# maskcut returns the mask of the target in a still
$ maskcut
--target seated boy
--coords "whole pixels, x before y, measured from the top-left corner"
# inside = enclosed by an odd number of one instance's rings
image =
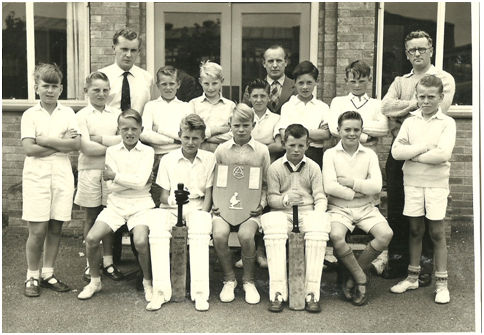
[[[190,264],[191,297],[195,302],[195,310],[206,311],[209,307],[208,301],[209,295],[209,245],[212,222],[210,212],[212,204],[212,190],[213,174],[215,166],[215,157],[213,153],[199,149],[205,135],[205,125],[202,119],[196,114],[190,114],[181,121],[179,135],[182,144],[181,148],[171,152],[161,158],[156,182],[161,188],[161,207],[159,216],[160,224],[155,224],[151,227],[149,235],[153,278],[153,299],[145,308],[152,311],[160,309],[162,305],[171,299],[170,262],[169,256],[171,229],[177,222],[177,207],[176,200],[178,183],[183,183],[189,194],[189,202],[183,208],[183,217],[186,221],[188,229]]]
[[[444,221],[449,191],[450,160],[455,143],[456,135],[456,122],[450,117],[445,115],[441,110],[440,105],[444,97],[442,80],[434,75],[425,75],[418,83],[416,87],[416,96],[419,109],[409,114],[413,115],[404,121],[392,147],[392,156],[398,160],[405,160],[403,167],[405,201],[403,214],[409,217],[410,230],[409,239],[409,248],[410,262],[408,268],[408,277],[391,288],[392,293],[401,293],[419,287],[420,260],[422,248],[422,240],[425,230],[424,216],[429,221],[429,232],[434,248],[436,286],[435,302],[444,304],[450,302],[450,296],[447,284],[447,252]]]
[[[221,94],[222,84],[224,79],[221,66],[215,62],[205,61],[200,68],[200,83],[203,89],[203,95],[193,99],[189,102],[192,113],[199,115],[204,121],[206,125],[206,139],[202,144],[200,148],[209,151],[214,152],[218,145],[230,139],[231,137],[230,128],[228,122],[231,114],[235,106],[234,102],[225,98]]]
[[[331,230],[330,237],[333,244],[335,255],[351,274],[343,284],[343,292],[347,300],[352,300],[353,304],[359,306],[367,303],[367,277],[366,273],[372,261],[388,246],[393,234],[387,222],[375,205],[375,195],[381,191],[382,179],[378,158],[375,152],[363,146],[359,141],[363,126],[363,121],[359,112],[347,111],[340,115],[338,119],[338,129],[341,140],[336,146],[326,151],[323,160],[323,183],[328,199],[328,211],[331,217]],[[354,230],[355,226],[375,237],[368,244],[357,260],[345,239],[347,232]]]
[[[152,294],[150,260],[148,239],[149,225],[154,218],[153,212],[154,204],[149,192],[151,184],[150,179],[154,157],[154,152],[152,148],[139,142],[139,137],[142,131],[142,122],[141,115],[134,110],[128,109],[120,114],[118,118],[118,130],[122,139],[122,143],[109,147],[106,151],[105,167],[102,178],[107,182],[107,187],[111,193],[108,195],[107,206],[98,216],[86,239],[86,253],[90,264],[96,264],[97,256],[101,239],[108,234],[116,231],[127,222],[128,229],[133,231],[133,238],[135,247],[138,253],[138,260],[143,273],[143,285],[145,292],[145,299],[150,302]],[[90,298],[102,288],[98,267],[92,266],[90,270],[91,278],[90,283],[79,293],[78,298],[82,300]]]
[[[309,158],[304,156],[309,144],[309,131],[300,124],[292,124],[285,129],[284,142],[286,154],[277,160],[268,169],[268,202],[272,211],[263,215],[261,219],[269,266],[269,277],[270,311],[279,312],[283,310],[282,302],[287,301],[288,295],[286,267],[286,241],[288,237],[287,233],[292,230],[292,213],[294,204],[299,207],[300,228],[304,235],[305,240],[306,272],[306,311],[316,313],[321,311],[319,302],[320,296],[320,287],[326,244],[329,238],[330,224],[326,214],[327,202],[322,183],[322,176],[319,166]]]
[[[234,164],[248,165],[252,167],[260,167],[262,171],[262,194],[259,206],[250,213],[252,217],[237,226],[233,226],[220,217],[220,212],[218,208],[213,208],[213,238],[214,246],[224,274],[224,286],[220,294],[220,301],[225,302],[230,302],[234,300],[234,290],[237,284],[233,267],[231,254],[228,244],[229,235],[231,231],[238,231],[238,237],[241,247],[243,266],[243,275],[242,279],[246,302],[250,304],[257,304],[260,300],[259,294],[254,284],[254,274],[256,253],[254,237],[260,226],[260,216],[266,204],[266,177],[270,162],[269,152],[266,146],[254,140],[251,135],[255,123],[253,109],[244,104],[238,104],[233,111],[229,121],[233,138],[219,146],[215,152],[217,164],[227,165]]]

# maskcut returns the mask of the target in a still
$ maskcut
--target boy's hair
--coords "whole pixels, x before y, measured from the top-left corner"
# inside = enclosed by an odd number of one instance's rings
[[[318,77],[319,73],[318,69],[309,61],[303,61],[296,66],[292,73],[295,80],[300,76],[306,74],[310,74],[314,79],[316,81]]]
[[[137,39],[138,39],[139,44],[138,45],[138,49],[142,48],[141,47],[142,41],[141,37],[138,36],[137,32],[128,28],[123,28],[118,30],[117,30],[113,36],[113,45],[117,45],[119,42],[119,37],[121,36],[131,41]]]
[[[140,114],[136,110],[132,109],[128,109],[124,111],[118,116],[118,120],[117,121],[119,126],[119,123],[121,117],[122,117],[126,119],[131,118],[135,120],[139,126],[142,126],[142,118]]]
[[[108,83],[109,85],[109,80],[107,76],[102,72],[98,71],[97,71],[90,73],[86,78],[85,84],[85,88],[89,88],[94,80],[102,80]]]
[[[284,59],[287,60],[288,56],[288,55],[284,47],[278,44],[273,44],[275,45],[272,45],[265,50],[262,57],[263,57],[263,60],[265,60],[265,55],[268,50],[273,50],[282,49],[284,54]]]
[[[295,138],[296,139],[302,138],[302,137],[306,136],[307,140],[309,140],[309,132],[307,128],[300,124],[291,124],[285,129],[284,136],[284,142],[287,142],[288,137],[291,136]]]
[[[40,80],[50,84],[62,84],[63,75],[59,67],[54,63],[41,63],[35,67],[34,74],[34,80],[37,85]]]
[[[420,79],[416,85],[416,93],[417,91],[417,87],[420,85],[427,87],[435,87],[439,89],[439,93],[443,93],[443,83],[441,79],[434,75],[426,75]]]
[[[356,79],[360,79],[362,77],[369,77],[371,73],[371,71],[370,67],[367,63],[362,60],[357,60],[349,64],[345,69],[345,74],[347,79],[350,73],[352,73],[354,78]]]
[[[159,68],[156,74],[156,81],[158,85],[160,82],[160,76],[163,75],[171,77],[174,77],[176,82],[180,81],[178,79],[178,70],[174,67],[172,65],[169,65]]]
[[[205,138],[205,133],[206,127],[205,123],[199,115],[192,113],[182,119],[180,125],[180,132],[187,131],[201,131],[202,135],[202,138]]]
[[[406,35],[404,42],[406,48],[406,46],[408,41],[419,38],[426,38],[428,42],[430,47],[432,47],[432,39],[428,33],[424,31],[420,30],[416,30],[418,31],[413,31]]]
[[[256,79],[248,84],[248,86],[247,90],[249,95],[251,94],[254,89],[263,89],[269,96],[270,94],[270,87],[269,83],[265,80],[261,79]]]
[[[208,77],[214,79],[219,79],[219,80],[223,81],[224,77],[223,79],[222,67],[218,64],[214,62],[208,60],[206,61],[201,63],[200,70],[200,78],[204,77]]]
[[[246,104],[244,103],[240,103],[236,105],[236,106],[233,110],[230,117],[229,121],[231,122],[236,116],[239,120],[244,121],[254,122],[254,113],[253,109]]]
[[[342,122],[345,120],[359,120],[361,123],[361,127],[363,127],[363,120],[361,116],[358,112],[354,111],[347,111],[343,113],[338,117],[338,127],[341,127]]]

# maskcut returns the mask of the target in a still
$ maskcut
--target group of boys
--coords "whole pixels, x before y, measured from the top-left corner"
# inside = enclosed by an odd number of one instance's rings
[[[392,230],[377,208],[382,181],[378,158],[374,150],[379,137],[386,135],[388,129],[387,118],[381,114],[379,101],[368,97],[366,87],[371,78],[369,65],[357,60],[346,67],[346,80],[351,94],[333,99],[331,108],[313,95],[319,72],[311,62],[303,61],[293,71],[295,94],[281,107],[280,116],[273,112],[281,96],[281,83],[273,87],[265,80],[254,80],[246,90],[250,104],[236,104],[220,95],[223,79],[221,65],[208,61],[201,64],[200,77],[203,94],[187,103],[175,98],[180,84],[177,69],[171,66],[160,67],[155,77],[161,97],[134,109],[136,102],[130,98],[134,80],[144,76],[131,71],[140,43],[137,33],[124,29],[112,39],[117,61],[108,73],[94,72],[86,80],[85,90],[90,104],[76,115],[57,101],[62,89],[62,74],[55,65],[40,65],[35,72],[35,88],[41,103],[25,112],[22,118],[22,142],[27,155],[23,173],[24,201],[23,217],[28,223],[26,296],[39,296],[39,267],[42,243],[46,244],[40,285],[58,291],[68,291],[69,287],[54,277],[53,267],[59,243],[62,222],[70,220],[71,203],[65,201],[73,196],[74,188],[67,152],[79,149],[79,178],[75,203],[89,209],[84,232],[88,262],[83,277],[90,282],[78,295],[78,299],[88,299],[101,290],[99,246],[103,240],[102,273],[116,280],[123,276],[113,263],[111,235],[127,222],[142,273],[147,310],[157,310],[171,298],[170,263],[170,233],[177,220],[176,203],[185,203],[183,216],[188,228],[190,267],[190,295],[198,311],[209,310],[209,249],[210,235],[224,275],[224,284],[219,296],[222,302],[233,302],[237,283],[228,242],[230,232],[236,232],[241,246],[243,273],[242,280],[246,303],[255,304],[261,300],[253,279],[257,256],[256,237],[263,233],[269,271],[269,311],[280,312],[288,298],[286,264],[286,242],[293,223],[292,208],[297,205],[305,244],[305,310],[320,313],[320,287],[326,244],[331,238],[335,255],[346,270],[343,285],[344,297],[359,307],[367,302],[367,273],[373,261],[386,249],[392,238]],[[390,289],[394,294],[417,288],[424,214],[430,222],[430,229],[435,248],[437,288],[436,302],[445,303],[450,300],[447,284],[445,237],[442,223],[448,191],[449,161],[455,139],[455,122],[441,112],[439,105],[444,98],[442,80],[429,74],[417,82],[416,97],[419,108],[404,123],[392,147],[392,155],[404,161],[405,203],[403,214],[410,217],[410,261],[407,278]],[[215,166],[232,164],[259,167],[262,179],[261,199],[244,222],[235,225],[224,220],[212,198]],[[374,237],[357,259],[344,238],[356,226]],[[281,46],[273,46],[265,52],[273,55],[273,63],[267,65],[268,75],[272,65],[280,72],[280,64],[288,59]],[[116,100],[110,76],[121,82],[118,100],[122,111],[109,107],[108,102]],[[341,138],[337,144],[332,143],[332,138]],[[176,189],[183,182],[185,190]]]

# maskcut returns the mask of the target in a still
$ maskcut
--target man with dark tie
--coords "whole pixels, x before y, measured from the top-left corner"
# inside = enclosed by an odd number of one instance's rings
[[[123,111],[130,108],[135,110],[142,114],[145,105],[151,98],[153,79],[152,75],[134,64],[140,51],[141,45],[141,39],[136,32],[127,28],[124,28],[117,31],[113,37],[113,48],[115,55],[115,63],[99,70],[107,75],[111,86],[110,96],[107,101],[108,105],[122,110]]]
[[[296,93],[294,86],[294,80],[291,79],[285,76],[285,69],[287,65],[287,54],[283,47],[279,45],[273,45],[264,52],[263,59],[263,65],[267,73],[265,80],[270,84],[270,100],[267,107],[274,113],[279,114],[282,105],[289,100],[290,97]],[[251,106],[249,99],[249,95],[246,87],[243,98],[243,102]]]

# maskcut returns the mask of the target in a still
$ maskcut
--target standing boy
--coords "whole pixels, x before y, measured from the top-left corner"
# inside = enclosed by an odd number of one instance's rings
[[[78,133],[78,127],[73,110],[58,103],[58,99],[62,91],[62,73],[56,64],[41,64],[36,67],[34,74],[35,84],[34,88],[40,99],[39,103],[25,111],[21,120],[21,133],[22,145],[26,155],[22,177],[22,186],[23,202],[22,219],[27,221],[29,234],[26,244],[27,272],[24,294],[29,297],[36,297],[40,295],[39,281],[40,277],[39,270],[41,255],[44,250],[40,286],[59,292],[71,291],[69,287],[54,276],[54,265],[59,247],[63,222],[71,220],[72,201],[74,192],[74,179],[68,153],[80,149],[80,137]]]
[[[348,111],[340,115],[338,119],[338,129],[341,140],[336,146],[326,151],[323,164],[323,184],[328,197],[328,211],[331,217],[331,230],[330,237],[333,244],[335,255],[351,274],[343,283],[343,292],[346,299],[359,306],[367,303],[367,276],[365,272],[369,269],[371,263],[388,245],[392,237],[392,232],[387,222],[375,205],[375,195],[380,193],[382,185],[382,178],[378,158],[375,152],[363,146],[359,141],[363,126],[363,120],[358,112]],[[354,230],[355,226],[372,235],[374,239],[370,241],[357,260],[345,239],[347,232]]]
[[[277,160],[268,169],[268,203],[273,211],[263,215],[261,219],[269,265],[269,271],[270,281],[269,285],[270,305],[269,310],[273,312],[280,312],[283,308],[282,302],[288,299],[286,265],[286,241],[288,237],[287,233],[292,230],[292,213],[294,204],[299,207],[300,230],[304,233],[305,245],[306,272],[306,304],[305,308],[308,312],[317,313],[321,311],[319,300],[320,296],[320,287],[326,244],[329,238],[330,223],[325,213],[327,208],[327,200],[323,188],[321,171],[318,165],[304,154],[309,146],[309,131],[300,124],[292,124],[285,129],[284,142],[286,154]]]
[[[447,286],[447,252],[444,221],[449,191],[450,160],[456,137],[456,125],[454,119],[442,113],[440,106],[444,98],[442,80],[433,75],[427,75],[418,82],[416,89],[416,97],[419,109],[412,113],[411,117],[405,120],[392,146],[392,156],[398,160],[405,160],[403,167],[405,202],[403,214],[408,217],[410,225],[409,246],[410,261],[407,278],[391,288],[392,293],[402,293],[410,289],[415,289],[419,287],[420,260],[422,249],[422,241],[425,230],[424,217],[429,221],[429,233],[433,244],[435,264],[436,289],[435,302],[444,304],[450,302],[450,295]]]

